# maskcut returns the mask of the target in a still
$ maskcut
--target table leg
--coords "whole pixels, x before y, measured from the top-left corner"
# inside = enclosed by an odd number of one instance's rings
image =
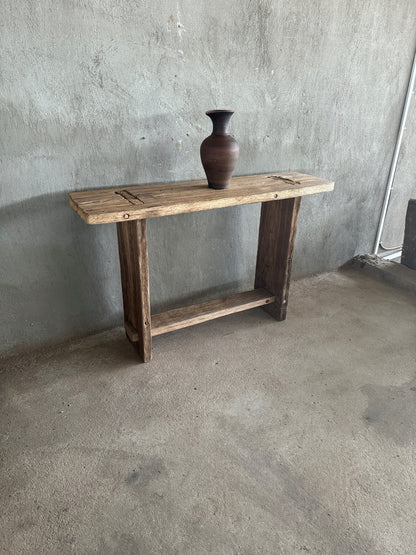
[[[117,223],[117,229],[123,300],[125,326],[127,337],[137,348],[143,362],[151,361],[152,349],[151,322],[149,285],[148,251],[147,247],[146,220],[135,220]]]
[[[301,197],[297,197],[282,200],[265,202],[262,203],[259,233],[255,283],[255,288],[262,288],[266,289],[276,296],[276,301],[262,307],[277,320],[281,321],[286,318],[290,278],[298,215]]]

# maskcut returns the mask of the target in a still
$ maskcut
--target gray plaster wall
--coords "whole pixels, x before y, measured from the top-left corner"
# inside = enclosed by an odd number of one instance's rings
[[[0,341],[2,349],[35,345],[120,324],[122,319],[115,225],[87,226],[70,209],[66,195],[71,190],[139,183],[201,178],[203,173],[199,158],[199,144],[210,132],[210,122],[203,112],[213,108],[235,108],[231,130],[241,145],[236,175],[281,170],[297,170],[336,180],[336,192],[302,200],[293,272],[297,276],[334,269],[356,254],[371,251],[415,45],[416,3],[412,0],[391,1],[291,0],[231,0],[224,2],[109,0],[1,0],[1,236],[1,312]],[[151,292],[153,310],[252,286],[254,270],[259,209],[258,205],[149,220]],[[406,164],[406,180],[416,172],[414,158]]]

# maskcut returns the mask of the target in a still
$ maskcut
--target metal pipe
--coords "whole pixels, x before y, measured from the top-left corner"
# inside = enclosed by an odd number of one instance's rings
[[[386,216],[394,181],[397,165],[407,118],[414,86],[416,77],[416,50],[415,52],[412,68],[409,80],[408,86],[401,117],[400,125],[389,173],[384,200],[375,241],[374,246],[373,254],[377,255],[384,226]]]
[[[393,252],[389,252],[381,253],[377,256],[385,260],[390,260],[398,258],[400,258],[402,253],[402,249],[401,248]]]
[[[397,250],[402,249],[402,244],[391,247],[385,246],[381,240],[379,246],[385,251],[393,251]]]

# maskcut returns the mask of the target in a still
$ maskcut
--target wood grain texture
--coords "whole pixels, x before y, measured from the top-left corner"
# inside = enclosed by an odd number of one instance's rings
[[[197,211],[297,197],[334,190],[333,182],[304,174],[293,172],[276,173],[236,177],[232,178],[229,188],[224,190],[209,189],[205,180],[146,185],[128,185],[121,188],[112,188],[74,192],[69,194],[69,202],[74,211],[88,224],[122,222]]]
[[[146,226],[146,220],[138,220],[129,222],[117,223],[117,230],[124,312],[126,334],[132,343],[136,346],[143,361],[147,362],[151,360],[152,349],[151,328],[148,257]]]
[[[264,307],[273,317],[280,321],[286,318],[293,253],[296,234],[297,222],[301,198],[297,197],[273,202],[266,202],[262,204],[260,222],[256,270],[255,287],[268,289],[276,298],[275,302]]]
[[[256,289],[254,290],[235,294],[220,298],[210,301],[164,312],[152,316],[152,335],[154,336],[197,324],[233,313],[242,311],[269,304],[274,302],[275,298],[270,292],[264,289]]]
[[[129,321],[125,320],[124,322],[124,326],[126,334],[130,342],[134,344],[139,342],[139,336],[137,331],[132,325]]]

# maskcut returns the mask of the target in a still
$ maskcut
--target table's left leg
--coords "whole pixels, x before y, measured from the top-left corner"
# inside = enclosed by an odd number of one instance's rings
[[[280,321],[284,320],[286,317],[293,252],[301,197],[300,197],[262,203],[256,269],[255,288],[264,288],[277,297],[275,302],[266,305],[262,308],[270,313],[274,318]]]
[[[152,351],[151,320],[149,285],[148,251],[147,246],[146,220],[135,220],[117,223],[117,229],[121,276],[123,299],[125,327],[128,338],[137,347],[143,362],[151,361]]]

